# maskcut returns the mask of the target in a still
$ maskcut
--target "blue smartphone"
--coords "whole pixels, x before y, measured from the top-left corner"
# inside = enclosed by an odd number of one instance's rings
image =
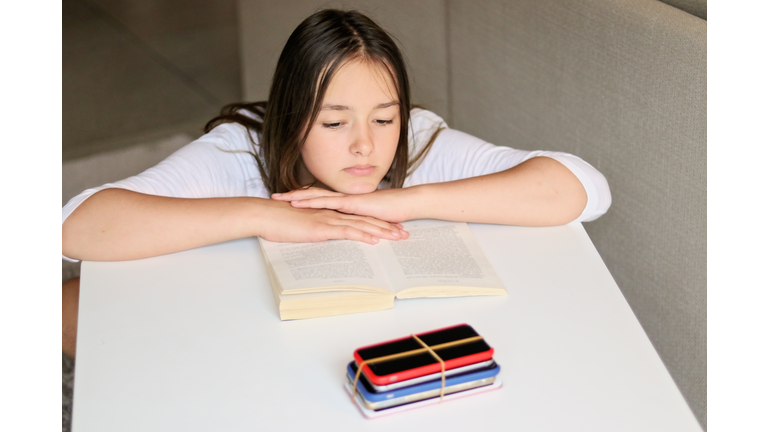
[[[420,401],[427,399],[439,397],[442,384],[439,373],[436,379],[389,391],[381,392],[376,392],[367,379],[362,375],[357,384],[357,390],[362,400],[363,406],[368,409],[376,411]],[[491,360],[491,364],[480,369],[459,374],[446,378],[444,394],[447,395],[493,384],[500,371],[500,366]],[[357,364],[353,361],[348,364],[347,371],[347,385],[350,390],[357,370]]]

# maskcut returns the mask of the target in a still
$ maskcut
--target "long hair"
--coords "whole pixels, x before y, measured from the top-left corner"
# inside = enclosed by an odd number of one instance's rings
[[[300,169],[302,165],[301,150],[319,113],[326,90],[338,68],[350,60],[360,60],[379,65],[392,78],[399,101],[400,127],[399,139],[392,165],[384,178],[394,188],[402,187],[408,172],[408,130],[411,106],[409,82],[403,57],[393,39],[373,21],[359,12],[328,9],[316,12],[301,23],[290,36],[279,58],[266,102],[230,104],[224,107],[219,115],[205,126],[206,133],[221,123],[237,122],[259,137],[261,154],[254,153],[264,184],[270,193],[281,193],[307,186],[299,182]]]

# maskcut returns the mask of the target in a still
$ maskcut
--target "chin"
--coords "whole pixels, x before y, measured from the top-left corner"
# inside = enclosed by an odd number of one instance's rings
[[[339,187],[334,189],[338,192],[351,195],[356,194],[364,194],[373,192],[377,190],[378,184],[366,183],[361,182],[357,183],[343,185],[339,185]]]

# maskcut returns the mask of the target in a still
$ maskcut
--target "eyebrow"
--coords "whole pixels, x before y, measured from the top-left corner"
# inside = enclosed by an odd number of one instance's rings
[[[348,106],[342,105],[335,105],[327,104],[322,106],[321,110],[345,111],[355,111]],[[389,101],[391,102],[383,103],[378,105],[373,109],[382,109],[387,108],[391,106],[399,105],[399,102],[395,101]]]

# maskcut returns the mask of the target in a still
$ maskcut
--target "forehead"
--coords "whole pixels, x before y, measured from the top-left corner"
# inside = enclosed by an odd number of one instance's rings
[[[373,61],[351,60],[341,65],[336,71],[331,80],[324,96],[323,103],[350,103],[357,101],[364,103],[375,99],[377,104],[398,100],[396,88],[390,72],[385,66]]]

